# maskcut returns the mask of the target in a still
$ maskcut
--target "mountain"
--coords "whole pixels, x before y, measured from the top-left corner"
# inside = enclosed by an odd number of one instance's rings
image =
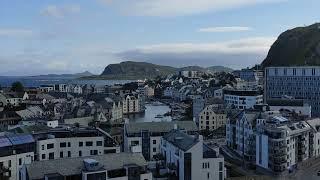
[[[45,79],[74,79],[88,76],[92,76],[95,75],[91,73],[88,71],[84,71],[86,72],[71,74],[50,74],[44,75],[28,76],[24,78],[35,79],[40,79],[38,78]]]
[[[86,71],[85,72],[73,74],[71,75],[78,77],[91,76],[95,74],[90,73],[92,72]]]
[[[275,66],[320,66],[320,22],[312,25],[304,27],[299,27],[286,31],[282,33],[271,47],[266,58],[262,63],[262,67]]]
[[[186,66],[188,67],[184,67],[177,69],[181,71],[181,70],[190,71],[199,71],[207,73],[226,72],[231,72],[234,70],[232,69],[227,67],[221,66],[213,66],[205,68],[206,67],[194,66]]]
[[[186,67],[179,68],[176,70],[183,71],[195,71],[205,72],[209,71],[205,68],[198,66],[188,66]]]
[[[143,62],[139,62],[125,61],[127,62],[122,62],[118,64],[111,64],[106,67],[102,73],[99,78],[108,79],[128,79],[126,80],[137,79],[154,78],[157,76],[162,76],[174,73],[176,72],[176,68],[168,66],[164,66]]]
[[[232,69],[227,67],[221,66],[213,66],[206,68],[209,72],[213,73],[218,72],[231,72],[235,70]]]
[[[191,71],[200,71],[208,73],[223,71],[225,71],[226,70],[228,72],[232,69],[220,66],[215,66],[208,68],[206,68],[198,66],[191,66],[179,68],[174,68],[176,67],[158,65],[150,63],[142,62],[125,61],[118,64],[111,64],[107,66],[101,74],[102,75],[82,77],[84,78],[82,79],[115,79],[119,80],[123,79],[128,80],[133,80],[150,78],[154,78],[158,76],[164,76],[175,73],[182,70]]]

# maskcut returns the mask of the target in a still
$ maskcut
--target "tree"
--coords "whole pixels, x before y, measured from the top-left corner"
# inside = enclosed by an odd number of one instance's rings
[[[21,82],[17,81],[17,82],[12,83],[11,90],[15,92],[23,92],[24,91],[24,87]]]

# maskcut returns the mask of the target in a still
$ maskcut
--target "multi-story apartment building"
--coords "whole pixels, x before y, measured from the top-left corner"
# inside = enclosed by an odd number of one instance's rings
[[[29,97],[27,93],[25,92],[18,93],[16,92],[12,92],[8,93],[0,93],[1,94],[0,97],[0,104],[2,101],[2,106],[6,105],[10,105],[16,107],[21,105],[25,100],[29,99]]]
[[[130,94],[132,95],[127,94],[129,95],[125,95],[125,97],[122,102],[123,108],[123,114],[126,114],[139,113],[144,111],[144,105],[142,101],[141,100],[142,98],[138,96],[140,95],[136,95]]]
[[[21,180],[35,180],[42,179],[49,180],[53,179],[57,180],[64,179],[91,180],[127,180],[125,179],[134,180],[152,180],[152,173],[148,171],[147,167],[147,163],[141,154],[137,153],[133,154],[129,153],[120,153],[116,154],[108,154],[97,156],[93,156],[89,158],[79,157],[77,158],[61,159],[46,161],[41,161],[35,162],[29,165],[25,165],[20,172],[21,176],[20,177]]]
[[[224,100],[226,104],[235,106],[236,108],[241,109],[253,109],[254,105],[262,104],[263,102],[263,92],[260,90],[249,90],[229,89],[224,89]]]
[[[254,130],[255,132],[256,120],[260,115],[259,113],[251,112],[246,112],[242,110],[243,111],[233,111],[228,114],[228,116],[226,126],[226,142],[228,147],[236,151],[240,156],[246,160],[251,162],[255,162],[255,158],[256,154],[255,149],[255,142],[256,140]]]
[[[147,97],[153,97],[155,93],[155,89],[154,88],[147,85],[143,86],[138,87],[137,91],[140,93],[138,94],[140,94]]]
[[[308,123],[304,121],[296,122],[289,122],[289,120],[283,117],[274,116],[266,119],[261,119],[257,120],[256,148],[256,165],[259,167],[270,170],[276,173],[280,173],[284,172],[288,170],[290,171],[294,170],[297,165],[297,163],[305,160],[311,157],[312,150],[309,145],[314,139],[309,135],[312,133],[312,129]]]
[[[193,119],[198,125],[199,123],[199,115],[203,109],[207,106],[211,104],[223,104],[223,100],[219,99],[220,98],[213,97],[213,93],[211,97],[209,97],[205,95],[195,95],[193,99],[192,100],[192,111]],[[213,89],[212,91],[214,91]]]
[[[311,105],[312,109],[312,116],[319,116],[320,114],[320,66],[300,66],[298,67],[269,67],[265,68],[265,98],[266,100],[274,98],[280,98],[284,96],[290,96],[296,99],[303,99]]]
[[[54,87],[55,92],[56,91],[63,92],[69,92],[69,89],[67,84],[55,84]]]
[[[170,87],[166,87],[163,92],[163,96],[168,98],[172,98],[173,96],[174,91],[174,87],[168,86]]]
[[[199,117],[199,130],[211,130],[209,131],[215,130],[221,127],[225,126],[227,118],[227,114],[224,107],[220,105],[208,105],[200,112]]]
[[[224,162],[224,158],[220,157],[218,153],[204,144],[202,136],[191,136],[179,130],[172,130],[161,138],[161,154],[163,154],[167,168],[174,171],[179,180],[203,179],[214,180],[223,180],[225,177]]]
[[[34,159],[41,161],[45,160],[58,159],[80,157],[85,157],[95,155],[99,155],[111,153],[119,153],[120,149],[119,145],[114,141],[112,137],[105,132],[99,129],[88,128],[68,127],[59,127],[40,132],[41,133],[33,134],[33,135],[36,140],[36,158]]]
[[[297,168],[299,163],[311,158],[316,158],[320,156],[320,119],[302,120],[297,121],[293,116],[283,117],[281,113],[275,111],[261,112],[254,112],[236,111],[229,114],[226,127],[226,138],[227,146],[235,151],[247,161],[255,163],[257,167],[278,174],[286,172],[292,172]]]
[[[205,106],[205,98],[201,95],[197,95],[192,101],[192,109],[193,121],[197,123],[198,125],[199,121],[199,115],[201,111],[202,111]]]
[[[0,138],[0,166],[1,170],[0,173],[0,180],[1,178],[2,177],[7,178],[10,180],[15,180],[19,179],[19,172],[20,168],[22,168],[24,164],[29,164],[33,162],[34,161],[35,141],[31,135],[6,135],[1,137]]]
[[[39,88],[41,92],[48,92],[55,91],[55,85],[41,85]]]
[[[190,134],[194,134],[197,132],[197,128],[196,124],[192,121],[179,121],[175,122],[149,122],[133,123],[129,123],[124,125],[124,152],[142,152],[146,160],[152,160],[154,155],[160,154],[160,143],[161,137],[170,131],[175,128],[182,130]]]

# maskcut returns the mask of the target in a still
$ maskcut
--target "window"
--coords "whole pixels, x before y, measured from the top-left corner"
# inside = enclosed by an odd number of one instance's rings
[[[22,165],[22,160],[23,159],[19,158],[19,165]]]
[[[223,171],[223,162],[219,162],[219,171]]]
[[[11,165],[11,160],[9,160],[8,162],[8,166],[10,169]]]
[[[134,146],[139,145],[139,141],[131,141],[131,146]]]
[[[60,142],[60,148],[66,147],[66,142],[62,142],[61,144]]]
[[[156,152],[156,148],[153,148],[153,152]]]
[[[79,142],[79,147],[82,147],[83,146],[83,142]]]
[[[60,154],[60,158],[63,158],[63,151],[61,151]]]
[[[97,155],[98,153],[98,151],[96,150],[90,150],[90,155]]]
[[[71,153],[72,152],[68,151],[68,157],[71,157]]]
[[[43,148],[40,149],[44,150],[44,145],[40,146]]]
[[[79,151],[79,157],[82,157],[82,151]]]
[[[102,146],[102,141],[97,141],[96,144],[96,146]]]
[[[158,142],[155,140],[153,140],[153,144],[156,144]]]
[[[52,152],[50,153],[49,154],[49,159],[54,159],[54,153]]]
[[[224,179],[223,174],[223,172],[219,172],[219,180],[223,180]]]
[[[54,144],[52,142],[51,144],[47,144],[47,149],[51,149],[54,148]]]
[[[86,146],[93,146],[93,142],[91,141],[87,141],[86,144]]]
[[[111,149],[107,150],[104,150],[104,154],[115,153],[116,153],[116,149]]]
[[[210,179],[210,173],[207,173],[207,178]]]
[[[68,147],[71,147],[71,143],[69,141],[68,143]]]
[[[41,155],[42,159],[46,159],[46,155],[44,154]]]

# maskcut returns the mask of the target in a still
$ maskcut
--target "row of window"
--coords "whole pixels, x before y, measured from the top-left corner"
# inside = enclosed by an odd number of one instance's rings
[[[65,143],[67,142],[61,142],[60,144],[60,148],[69,147],[71,147],[71,143],[69,142]],[[87,145],[88,147],[93,146],[93,142],[91,141],[86,141],[85,143],[86,147]],[[54,143],[49,143],[51,144],[47,144],[47,149],[53,149],[54,147]],[[101,141],[96,141],[96,146],[102,146],[103,142]],[[84,143],[83,142],[79,142],[79,147],[83,147]],[[42,145],[42,150],[44,150],[44,147],[46,146]]]
[[[64,152],[62,150],[60,153],[60,156],[58,157],[62,158],[67,157],[71,157],[71,151],[67,151],[67,156],[64,156]],[[98,155],[98,150],[90,150],[90,155]],[[48,158],[51,159],[55,159],[54,154],[54,152],[50,152]],[[43,160],[46,159],[46,154],[42,154],[41,157]],[[82,157],[82,151],[79,151],[78,154],[79,157]],[[19,161],[20,163],[20,158]]]

